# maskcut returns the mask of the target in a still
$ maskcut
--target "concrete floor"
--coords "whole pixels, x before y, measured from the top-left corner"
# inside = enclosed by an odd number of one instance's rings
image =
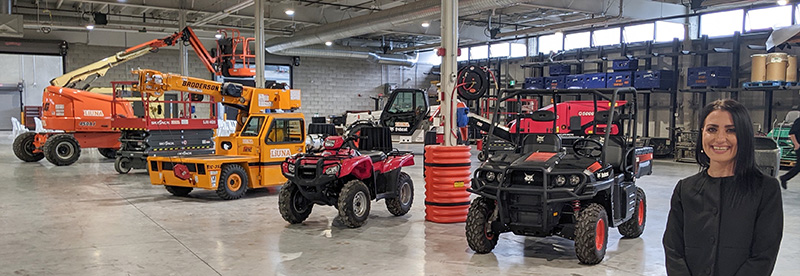
[[[222,201],[212,191],[195,191],[187,198],[170,196],[162,186],[151,186],[144,171],[119,176],[113,169],[113,161],[104,159],[93,149],[84,150],[78,163],[65,167],[55,167],[45,160],[35,163],[22,163],[13,154],[6,133],[0,139],[0,179],[0,275],[366,275],[665,275],[663,251],[661,243],[671,191],[679,179],[697,172],[697,165],[656,160],[654,175],[642,178],[638,183],[647,192],[648,210],[646,231],[640,238],[622,240],[616,230],[610,231],[608,251],[604,261],[596,266],[580,265],[575,255],[573,242],[560,238],[534,238],[503,234],[495,250],[491,254],[479,255],[470,250],[465,240],[463,223],[441,224],[424,221],[424,182],[422,176],[422,155],[417,155],[415,166],[405,169],[414,179],[416,201],[408,215],[394,218],[386,209],[384,201],[374,202],[367,225],[357,229],[348,229],[335,220],[337,212],[333,207],[316,206],[308,220],[300,225],[290,225],[282,219],[277,209],[277,197],[274,191],[259,190],[249,192],[242,200]],[[795,178],[784,193],[785,228],[783,242],[774,275],[800,275],[800,188],[800,178]],[[401,146],[421,153],[421,146]]]

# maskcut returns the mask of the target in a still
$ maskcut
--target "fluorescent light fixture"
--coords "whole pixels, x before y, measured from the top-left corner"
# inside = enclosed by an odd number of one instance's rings
[[[422,27],[427,28],[431,25],[430,24],[429,22],[422,22],[421,25]]]
[[[94,25],[90,24],[88,25],[86,25],[86,29],[88,30],[92,30],[94,29]]]
[[[782,6],[788,4],[788,0],[778,0],[777,3],[777,4]]]
[[[331,46],[333,43],[330,41],[326,41],[325,44],[327,46]]]
[[[285,12],[285,14],[289,16],[293,16],[295,13],[295,11],[291,9],[287,9]]]

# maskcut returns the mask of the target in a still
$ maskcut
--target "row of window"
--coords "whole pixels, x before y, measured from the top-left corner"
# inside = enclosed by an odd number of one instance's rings
[[[662,42],[671,41],[675,38],[684,39],[685,35],[684,24],[668,21],[655,21],[657,22],[620,27],[564,34],[559,32],[554,34],[539,36],[536,44],[538,48],[535,52],[547,54],[564,50],[649,41]],[[800,22],[800,6],[785,5],[765,8],[745,10],[741,9],[705,14],[701,15],[699,19],[700,24],[698,37],[704,35],[711,37],[731,36],[736,32],[747,32],[767,30],[771,28],[790,26],[793,22]],[[528,51],[526,45],[521,43],[497,43],[490,46],[486,45],[462,48],[458,61],[482,59],[489,57],[519,57],[526,56]],[[420,61],[435,64],[441,64],[441,59],[431,52],[421,55],[425,60]],[[792,9],[795,9],[795,19],[792,18]]]

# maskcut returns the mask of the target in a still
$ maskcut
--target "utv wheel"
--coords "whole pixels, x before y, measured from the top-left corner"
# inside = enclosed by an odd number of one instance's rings
[[[483,151],[482,151],[478,153],[477,158],[480,162],[486,161],[486,157]]]
[[[491,226],[491,221],[489,221],[496,206],[495,202],[490,199],[482,197],[478,197],[471,202],[469,209],[465,228],[466,232],[466,236],[469,247],[477,253],[484,254],[491,252],[497,243],[500,233],[493,233]]]
[[[216,192],[219,197],[226,200],[240,199],[246,192],[248,183],[249,183],[247,173],[243,167],[237,164],[230,164],[224,166],[222,169],[218,186]]]
[[[400,216],[404,215],[408,213],[411,207],[413,202],[414,194],[413,182],[408,174],[403,172],[400,172],[397,185],[398,196],[393,198],[386,199],[386,205],[389,212],[395,216]]]
[[[176,196],[184,197],[188,195],[193,189],[192,187],[188,187],[176,186],[165,185],[166,190],[173,195]]]
[[[339,215],[346,226],[352,228],[356,228],[362,226],[366,221],[369,215],[371,200],[369,191],[366,185],[361,180],[351,180],[344,185],[339,195],[338,202],[338,207]]]
[[[115,159],[116,157],[116,151],[118,150],[111,148],[98,148],[99,153],[104,157],[108,159]]]
[[[280,190],[279,195],[279,210],[283,219],[292,224],[300,223],[307,219],[311,212],[314,204],[311,201],[304,197],[300,191],[298,186],[290,181],[287,181]]]
[[[43,152],[34,153],[33,151],[37,148],[34,144],[36,133],[32,132],[27,132],[21,134],[17,136],[13,142],[13,150],[15,155],[21,160],[27,162],[37,162],[45,157]]]
[[[593,203],[581,211],[578,216],[575,237],[575,246],[576,254],[580,262],[586,264],[596,264],[601,262],[606,252],[607,242],[608,219],[607,214],[603,206],[597,203]]]
[[[623,237],[628,238],[636,238],[640,236],[643,232],[645,228],[646,218],[646,197],[644,192],[641,188],[637,188],[636,195],[636,202],[635,211],[632,217],[627,221],[622,224],[618,227],[619,232]]]
[[[125,174],[129,173],[132,167],[131,166],[131,161],[129,158],[125,157],[117,157],[115,161],[114,167],[116,171],[120,174]]]
[[[43,146],[44,154],[48,161],[57,166],[63,166],[70,165],[76,162],[80,156],[81,149],[78,142],[75,137],[69,134],[59,134],[51,136],[47,139]]]

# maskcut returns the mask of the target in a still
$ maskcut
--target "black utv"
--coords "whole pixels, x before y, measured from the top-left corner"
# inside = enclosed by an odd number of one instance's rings
[[[508,99],[520,99],[535,95],[546,95],[552,98],[555,107],[567,95],[582,99],[591,97],[595,104],[590,124],[568,126],[566,130],[556,121],[568,120],[580,123],[580,118],[557,118],[557,114],[565,117],[568,112],[542,109],[528,114],[520,112],[515,120],[528,118],[540,127],[534,133],[516,134],[511,139],[516,146],[516,151],[493,155],[474,172],[473,185],[469,191],[478,195],[471,203],[466,221],[466,236],[470,248],[481,254],[491,252],[498,242],[499,233],[510,232],[519,235],[542,237],[559,236],[574,240],[577,258],[584,264],[596,264],[602,261],[606,251],[609,227],[617,227],[622,236],[628,238],[639,237],[644,231],[646,216],[646,199],[644,191],[635,185],[636,179],[651,172],[652,147],[636,148],[636,90],[631,88],[615,89],[545,90],[505,90],[497,102],[501,103]],[[617,101],[621,97],[630,97],[625,101]],[[605,110],[598,111],[598,106]]]

